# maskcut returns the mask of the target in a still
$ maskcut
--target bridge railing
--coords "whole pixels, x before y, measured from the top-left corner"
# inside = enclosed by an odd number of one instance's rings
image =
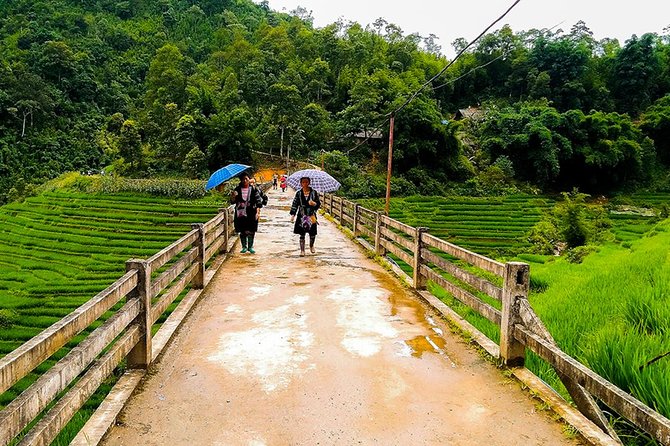
[[[220,263],[211,259],[228,251],[234,232],[232,222],[232,206],[220,210],[219,214],[205,224],[193,224],[190,232],[146,260],[133,259],[126,262],[126,272],[121,278],[70,314],[4,357],[0,358],[0,394],[9,389],[86,330],[92,331],[52,367],[0,411],[0,446],[15,441],[20,445],[49,445],[115,369],[125,360],[127,369],[112,392],[127,398],[145,373],[147,368],[158,356],[178,326],[197,300],[203,288]],[[123,404],[105,401],[103,410],[99,410],[74,440],[72,444],[96,444],[111,425]],[[181,301],[153,337],[152,328],[180,295]],[[90,326],[110,310],[112,315],[94,329]],[[182,296],[189,285],[192,290]]]
[[[622,444],[595,400],[598,400],[663,444],[670,445],[670,420],[597,374],[561,350],[528,301],[530,274],[529,264],[517,262],[502,263],[470,251],[429,234],[429,228],[410,226],[348,200],[329,194],[324,194],[322,208],[343,227],[351,230],[355,238],[370,250],[381,256],[391,254],[411,268],[412,276],[393,264],[394,270],[406,279],[430,305],[470,333],[477,342],[491,354],[513,370],[518,377],[537,386],[546,386],[523,367],[526,351],[530,350],[553,367],[568,391],[576,407],[590,422],[579,416],[564,402],[556,408],[560,415],[579,429],[588,440],[597,444]],[[492,323],[499,329],[499,345],[467,322],[435,296],[425,290],[427,281],[432,281],[456,299]],[[557,393],[548,391],[547,398],[556,401]]]

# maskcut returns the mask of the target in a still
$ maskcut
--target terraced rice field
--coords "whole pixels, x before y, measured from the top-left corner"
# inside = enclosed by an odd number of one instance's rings
[[[431,197],[419,196],[391,199],[390,217],[412,226],[424,226],[429,228],[431,234],[478,253],[497,259],[513,257],[529,250],[527,235],[530,230],[555,203],[553,198],[528,195],[519,195],[504,197]],[[612,231],[617,242],[632,242],[654,228],[657,220],[649,208],[649,215],[642,215],[634,212],[609,214],[612,224]],[[662,204],[670,204],[670,194],[637,194],[626,198],[633,206],[658,209]],[[362,205],[373,210],[382,210],[384,206],[383,200],[361,200]]]
[[[504,197],[428,197],[420,196],[392,199],[389,215],[393,218],[413,226],[424,226],[429,228],[431,234],[478,253],[492,257],[513,255],[530,247],[525,235],[540,219],[543,211],[550,209],[555,204],[551,198],[524,195]],[[383,209],[383,200],[366,200],[360,204],[375,210]]]
[[[638,239],[644,234],[653,229],[655,225],[655,219],[644,215],[640,215],[633,211],[626,211],[627,206],[621,205],[621,211],[609,214],[613,224],[613,232],[617,241],[628,243]],[[664,193],[640,193],[625,197],[620,197],[615,200],[621,203],[628,203],[637,210],[642,209],[660,209],[664,206],[670,206],[670,194]]]
[[[7,354],[109,286],[125,272],[125,261],[131,258],[147,258],[171,243],[189,231],[191,223],[205,222],[215,215],[219,204],[212,199],[186,201],[126,194],[104,195],[91,195],[61,192],[50,192],[28,199],[22,203],[14,203],[0,208],[0,356]],[[79,336],[14,387],[0,396],[0,409],[4,406],[79,342],[83,336]],[[91,326],[89,331],[100,325],[108,315]]]

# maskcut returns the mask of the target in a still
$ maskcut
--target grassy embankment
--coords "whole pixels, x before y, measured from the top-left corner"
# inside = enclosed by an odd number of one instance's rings
[[[125,271],[125,261],[131,258],[147,258],[171,243],[190,230],[190,223],[206,221],[215,215],[220,202],[212,198],[195,200],[173,199],[126,193],[112,194],[89,194],[52,191],[28,199],[22,203],[13,203],[0,208],[0,356],[8,353],[66,315],[118,279]],[[109,312],[11,389],[0,396],[0,408],[5,406],[32,382],[113,313]],[[64,444],[97,406],[111,386],[111,380],[89,401],[72,423],[78,425],[67,429],[55,443]]]
[[[612,220],[612,240],[587,257],[581,264],[571,264],[562,258],[522,254],[529,246],[524,235],[552,204],[552,200],[528,196],[500,198],[473,198],[413,197],[392,200],[390,216],[413,226],[428,226],[432,234],[479,253],[502,260],[516,258],[531,263],[531,303],[561,347],[600,374],[665,415],[670,417],[670,355],[647,364],[658,356],[670,351],[670,221],[660,222],[655,218],[634,213],[609,213]],[[495,326],[431,284],[431,289],[490,337],[498,342],[499,335]],[[527,364],[536,374],[566,394],[552,368],[531,354]],[[623,200],[633,207],[646,206],[658,207],[669,202],[668,194],[638,194]],[[364,205],[378,209],[383,206],[380,200],[369,200]],[[500,309],[500,304],[491,299],[483,299]],[[406,271],[411,271],[408,266],[399,262]]]

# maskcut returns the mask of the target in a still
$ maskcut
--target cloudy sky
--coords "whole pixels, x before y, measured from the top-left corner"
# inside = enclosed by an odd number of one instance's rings
[[[406,34],[417,32],[423,36],[434,34],[440,38],[438,42],[446,55],[453,56],[452,42],[460,36],[470,41],[512,4],[514,0],[415,0],[411,1],[377,0],[269,0],[270,8],[288,12],[301,5],[313,14],[315,26],[321,27],[334,22],[340,17],[366,25],[381,17],[401,27]],[[670,26],[670,0],[522,0],[506,17],[500,24],[509,23],[513,31],[559,27],[566,31],[579,20],[583,20],[593,32],[596,39],[607,37],[618,38],[622,44],[633,34],[640,36],[647,32],[662,33],[664,28]]]

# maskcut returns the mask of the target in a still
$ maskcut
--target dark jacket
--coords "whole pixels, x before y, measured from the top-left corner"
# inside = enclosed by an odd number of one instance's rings
[[[308,232],[302,225],[302,218],[304,215],[316,217],[317,212],[321,205],[319,195],[316,191],[310,188],[310,192],[308,197],[304,196],[302,189],[298,190],[295,195],[290,211],[290,215],[297,215],[294,226],[294,233],[302,235],[308,233],[314,237],[317,233],[317,223],[312,224]],[[315,202],[315,206],[310,206],[308,203],[310,200]]]
[[[234,190],[238,193],[230,202],[235,205],[234,216],[234,227],[236,232],[257,232],[258,226],[258,220],[256,220],[256,213],[258,208],[262,207],[262,198],[257,187],[250,187],[248,201],[246,200],[247,196],[243,197],[241,192],[242,186],[238,185]],[[244,209],[246,212],[246,216],[238,215],[240,209]]]

